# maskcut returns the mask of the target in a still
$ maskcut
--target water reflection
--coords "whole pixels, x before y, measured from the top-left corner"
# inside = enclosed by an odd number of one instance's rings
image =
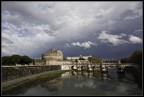
[[[48,89],[48,91],[52,92],[61,90],[62,89],[63,83],[62,78],[55,78],[57,79],[50,80],[42,83],[41,86],[47,89]]]
[[[132,79],[126,77],[130,75],[124,74],[117,74],[117,71],[112,69],[109,69],[107,73],[102,72],[100,71],[102,70],[98,69],[93,72],[81,71],[75,71],[67,72],[56,78],[51,80],[43,80],[38,82],[40,83],[34,83],[37,84],[32,86],[34,87],[28,87],[30,88],[26,91],[19,94],[17,95],[45,95],[49,96],[56,95],[82,95],[80,96],[85,95],[142,95],[142,90],[138,88],[137,84],[134,83],[134,81],[128,79]]]
[[[78,88],[76,87],[83,88],[85,87],[90,88],[95,88],[97,86],[94,84],[94,80],[90,79],[92,80],[88,80],[85,82],[78,83],[74,84],[74,87]]]
[[[113,71],[109,70],[108,73],[104,72],[101,72],[101,70],[96,70],[92,72],[82,71],[71,71],[71,73],[70,77],[71,75],[79,78],[84,77],[91,78],[89,79],[94,78],[107,80],[111,80],[114,79],[112,80],[117,79],[122,79],[120,80],[124,79],[124,76],[123,76],[119,74],[118,75],[116,70],[111,70]]]

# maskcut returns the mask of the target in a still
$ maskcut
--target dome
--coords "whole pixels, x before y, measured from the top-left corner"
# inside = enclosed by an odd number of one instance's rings
[[[46,55],[62,55],[62,51],[54,49],[50,49],[49,51],[44,54]]]
[[[59,60],[63,60],[63,52],[61,50],[51,49],[49,51],[42,55],[44,59],[51,59],[49,60],[53,59],[57,60],[58,59]]]

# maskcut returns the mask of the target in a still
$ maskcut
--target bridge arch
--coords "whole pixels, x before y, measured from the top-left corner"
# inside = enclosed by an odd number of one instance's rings
[[[74,65],[72,65],[71,68],[71,70],[74,70]]]
[[[124,72],[128,72],[135,73],[135,71],[137,71],[136,67],[132,66],[125,66],[127,67],[123,67],[122,71]]]
[[[81,70],[86,70],[87,68],[87,66],[83,65],[82,67],[81,65]]]

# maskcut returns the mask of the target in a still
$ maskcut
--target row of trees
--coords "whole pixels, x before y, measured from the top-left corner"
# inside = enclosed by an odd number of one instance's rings
[[[21,65],[25,64],[28,64],[32,62],[32,59],[31,58],[27,56],[13,55],[11,56],[3,56],[2,59],[2,65],[10,65],[23,64]]]
[[[133,54],[128,57],[122,58],[121,61],[123,63],[134,63],[140,65],[142,64],[142,51],[138,50],[139,51],[135,51],[132,53]]]

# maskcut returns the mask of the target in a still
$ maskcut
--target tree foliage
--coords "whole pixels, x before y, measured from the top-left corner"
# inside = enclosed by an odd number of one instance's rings
[[[142,51],[137,50],[139,51],[134,51],[131,56],[123,58],[121,58],[121,62],[124,63],[131,63],[140,64],[138,65],[142,64]]]
[[[88,58],[89,62],[90,60],[90,63],[94,64],[103,62],[102,61],[102,59],[98,57],[94,56]]]
[[[32,62],[32,59],[31,58],[27,56],[13,55],[11,56],[3,56],[2,59],[2,65],[10,65],[23,64],[28,64]]]
[[[130,60],[132,63],[141,64],[142,64],[142,51],[136,51],[130,56]]]
[[[129,63],[130,61],[130,57],[123,57],[125,58],[121,58],[121,62],[124,63]]]
[[[28,64],[32,62],[32,59],[27,56],[22,56],[21,59],[20,64]]]

